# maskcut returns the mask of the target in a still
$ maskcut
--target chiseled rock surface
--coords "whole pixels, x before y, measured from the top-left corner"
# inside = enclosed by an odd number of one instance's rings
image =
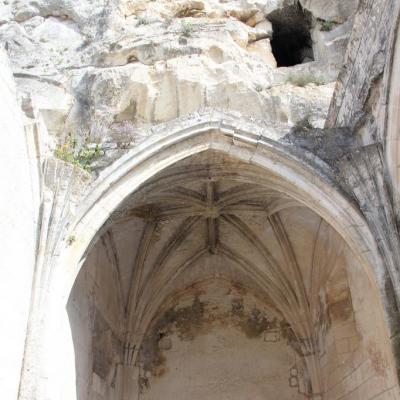
[[[342,23],[344,22],[357,11],[358,1],[354,0],[339,1],[325,0],[300,0],[303,7],[311,11],[316,18]]]
[[[372,3],[361,2],[357,15],[354,21],[354,29],[351,36],[351,40],[345,61],[345,66],[340,73],[338,80],[336,93],[331,105],[327,123],[327,127],[340,126],[349,126],[356,128],[364,143],[372,143],[378,139],[383,140],[385,136],[386,109],[383,105],[387,103],[389,77],[391,73],[393,50],[397,36],[396,30],[393,28],[400,12],[400,3],[396,1],[377,0]]]
[[[312,13],[311,33],[315,61],[278,69],[272,49],[273,24],[267,18],[272,13],[298,2],[287,0],[255,0],[229,1],[207,0],[152,1],[138,0],[109,0],[105,3],[92,0],[2,0],[0,8],[0,39],[8,52],[21,97],[30,99],[32,105],[43,118],[48,132],[55,138],[54,143],[63,144],[70,135],[79,142],[98,143],[133,144],[142,139],[137,134],[138,128],[172,120],[205,108],[225,109],[286,126],[305,124],[320,128],[324,125],[338,71],[342,61],[352,23],[353,6],[343,7],[342,2],[310,1],[301,1],[305,13]]]

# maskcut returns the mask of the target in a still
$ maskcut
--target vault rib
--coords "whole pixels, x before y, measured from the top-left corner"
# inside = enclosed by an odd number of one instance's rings
[[[222,209],[221,212],[222,215],[228,215],[233,214],[237,212],[242,212],[259,213],[265,216],[266,212],[266,208],[265,205],[261,204],[257,205],[258,204],[232,204],[234,205],[227,206]]]
[[[207,237],[208,247],[211,254],[217,254],[218,238],[218,228],[217,215],[214,216],[209,216],[207,219]],[[206,184],[206,203],[207,207],[210,211],[214,208],[216,195],[215,190],[215,183],[210,180],[208,180]]]
[[[287,315],[292,315],[292,308],[286,297],[279,286],[264,273],[253,263],[228,246],[220,244],[221,253],[239,265],[242,272],[251,277],[255,276],[254,282],[261,290],[263,292],[267,291],[267,292],[275,303],[275,306],[286,319]]]
[[[218,240],[218,222],[216,218],[207,218],[207,226],[208,236],[207,240],[208,244],[208,248],[211,254],[216,254],[217,252]]]
[[[261,213],[265,216],[271,216],[278,212],[289,208],[302,207],[304,206],[293,200],[285,199],[276,199],[269,204],[257,203],[254,198],[249,201],[254,201],[252,204],[248,202],[244,203],[237,203],[230,205],[226,206],[221,210],[221,214],[231,214],[237,212],[244,212]]]
[[[275,215],[269,216],[268,219],[283,255],[286,263],[289,267],[289,270],[291,275],[290,279],[294,284],[295,291],[300,302],[301,307],[309,308],[309,304],[304,284],[304,280],[299,266],[296,257],[294,250],[289,237],[285,229],[281,219],[278,213],[273,214]]]
[[[308,333],[307,337],[311,339],[313,331],[312,320],[310,310],[310,306],[306,291],[302,274],[299,266],[289,237],[284,227],[279,214],[275,214],[268,219],[270,223],[283,255],[286,263],[288,265],[291,276],[290,280],[293,284],[297,297],[299,301],[300,315],[304,315],[305,328]],[[309,350],[314,350],[315,348]]]
[[[176,188],[170,193],[175,193],[180,195],[189,197],[191,199],[196,199],[200,201],[204,204],[204,195],[203,195],[195,190],[194,190],[180,186]]]
[[[187,216],[196,216],[203,215],[204,213],[204,208],[202,208],[195,206],[188,206],[184,205],[186,206],[171,206],[164,209],[160,210],[160,212],[157,216],[158,219],[171,217],[182,216],[186,215]]]
[[[138,289],[137,300],[138,298],[137,314],[139,317],[147,302],[151,301],[151,293],[154,293],[153,288],[154,283],[161,280],[158,275],[171,256],[179,247],[200,220],[200,217],[188,217],[180,224],[173,235],[160,251],[156,260],[152,266],[142,285]]]
[[[206,203],[202,200],[195,197],[190,196],[182,194],[176,194],[168,193],[162,192],[164,193],[157,194],[152,197],[152,196],[146,198],[146,204],[150,203],[153,200],[158,203],[159,201],[166,202],[170,201],[178,204],[182,204],[186,205],[204,207]]]
[[[343,245],[341,242],[338,247],[333,245],[328,248],[332,251],[327,252],[323,242],[323,233],[330,229],[329,225],[322,219],[320,219],[320,223],[316,232],[313,249],[312,260],[310,271],[310,297],[314,300],[312,303],[312,311],[314,315],[317,299],[321,288],[325,288],[330,276],[332,273],[337,260],[343,249]]]
[[[274,200],[269,204],[268,205],[268,209],[267,213],[269,217],[281,211],[291,208],[303,207],[306,208],[306,207],[297,201],[289,198],[290,199],[279,198]]]
[[[320,394],[322,385],[321,380],[318,345],[313,324],[309,300],[308,300],[303,277],[299,266],[289,237],[285,229],[278,212],[272,216],[268,218],[285,260],[286,264],[288,265],[295,291],[299,300],[299,317],[297,318],[298,324],[306,333],[301,343],[301,347],[306,350],[304,354],[310,354],[305,359],[310,375],[313,391]]]
[[[112,273],[117,287],[117,301],[122,314],[122,316],[125,312],[124,303],[122,295],[122,284],[120,268],[118,256],[118,252],[116,247],[112,231],[108,230],[102,237],[102,242],[105,249],[109,256],[112,269]]]
[[[276,192],[268,190],[264,188],[253,188],[251,189],[244,189],[233,192],[221,197],[217,204],[221,208],[223,208],[235,204],[244,198],[254,199],[259,198],[264,198],[272,195],[276,196],[277,194]]]
[[[138,324],[136,328],[141,332],[145,332],[148,326],[162,303],[165,299],[168,293],[168,289],[174,284],[179,275],[192,265],[208,252],[208,248],[201,248],[173,269],[163,269],[161,278],[155,283],[154,290],[155,296],[153,297],[151,302],[146,303],[143,310],[140,314]]]
[[[270,280],[268,276],[257,268],[256,265],[236,252],[232,249],[222,244],[221,245],[221,253],[233,261],[236,262],[244,273],[250,276],[255,275],[256,279],[255,282],[257,286],[261,287],[262,292],[266,290],[268,294],[275,303],[275,306],[280,313],[290,325],[297,339],[301,342],[305,336],[304,326],[298,324],[298,309],[294,308],[288,301],[287,297],[280,287]],[[261,281],[265,286],[259,286]]]
[[[220,218],[225,221],[236,229],[239,234],[246,239],[249,244],[256,249],[263,257],[267,264],[269,270],[274,278],[276,284],[285,290],[292,307],[298,307],[298,299],[293,289],[279,265],[265,246],[248,226],[241,219],[234,215],[225,215]]]
[[[136,309],[138,300],[138,293],[141,283],[144,268],[145,264],[154,235],[157,224],[154,220],[147,222],[144,228],[136,256],[131,277],[130,288],[128,294],[128,300],[125,309],[125,313],[129,316],[132,312],[132,308]]]
[[[321,243],[321,237],[320,233],[322,228],[323,221],[324,220],[320,219],[316,232],[313,247],[312,259],[311,263],[310,274],[310,299],[312,299],[312,310],[315,310],[314,300],[315,302],[319,291],[321,281],[320,277],[321,269],[325,267],[320,263],[321,259],[321,251],[323,247]]]

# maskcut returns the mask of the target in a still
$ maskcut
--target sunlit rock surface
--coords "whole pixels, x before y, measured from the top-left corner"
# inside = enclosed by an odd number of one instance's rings
[[[300,3],[288,1],[152,1],[116,0],[101,4],[94,1],[8,1],[0,10],[0,38],[8,52],[21,97],[27,99],[43,120],[46,128],[53,139],[49,143],[50,149],[74,139],[78,147],[85,143],[99,143],[106,149],[112,142],[132,146],[142,140],[136,129],[184,116],[205,108],[228,109],[247,117],[252,117],[285,126],[304,125],[320,128],[324,125],[337,74],[343,59],[356,2],[326,4],[321,1],[305,1]],[[281,55],[294,53],[296,65],[279,68]],[[289,43],[286,47],[276,49],[274,43]],[[283,34],[284,42],[278,39]]]

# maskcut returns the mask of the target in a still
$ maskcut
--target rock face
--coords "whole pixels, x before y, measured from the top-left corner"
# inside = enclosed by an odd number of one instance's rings
[[[284,125],[310,124],[315,127],[323,127],[333,90],[333,85],[343,58],[355,6],[352,1],[345,7],[339,2],[307,1],[299,3],[292,1],[165,1],[114,0],[101,4],[95,1],[54,0],[28,1],[18,0],[5,3],[0,18],[0,38],[9,53],[21,96],[28,99],[41,116],[51,137],[50,147],[64,145],[71,138],[80,148],[85,143],[100,143],[106,154],[108,149],[134,145],[142,140],[141,128],[190,114],[204,108],[229,109],[247,117],[252,117]],[[277,54],[293,52],[292,47],[285,47],[285,43],[294,42],[299,54],[293,67],[277,68]],[[302,32],[296,31],[296,26],[301,26]]]

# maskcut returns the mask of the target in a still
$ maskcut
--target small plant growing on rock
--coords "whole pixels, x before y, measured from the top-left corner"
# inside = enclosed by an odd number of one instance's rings
[[[185,37],[186,38],[191,37],[194,31],[194,29],[193,25],[189,22],[182,22],[181,29],[181,36]]]
[[[76,140],[69,138],[65,143],[61,145],[56,148],[54,153],[55,157],[68,163],[72,164],[81,168],[88,172],[91,172],[91,165],[94,160],[102,154],[102,148],[97,144],[93,145],[86,144],[78,150]]]
[[[70,246],[76,241],[76,239],[75,235],[70,235],[66,240],[67,245]]]
[[[145,25],[149,24],[149,20],[147,18],[140,16],[139,18],[138,16],[137,25],[138,26]]]
[[[337,23],[335,21],[319,20],[320,24],[320,31],[328,32],[332,30],[336,27]]]

